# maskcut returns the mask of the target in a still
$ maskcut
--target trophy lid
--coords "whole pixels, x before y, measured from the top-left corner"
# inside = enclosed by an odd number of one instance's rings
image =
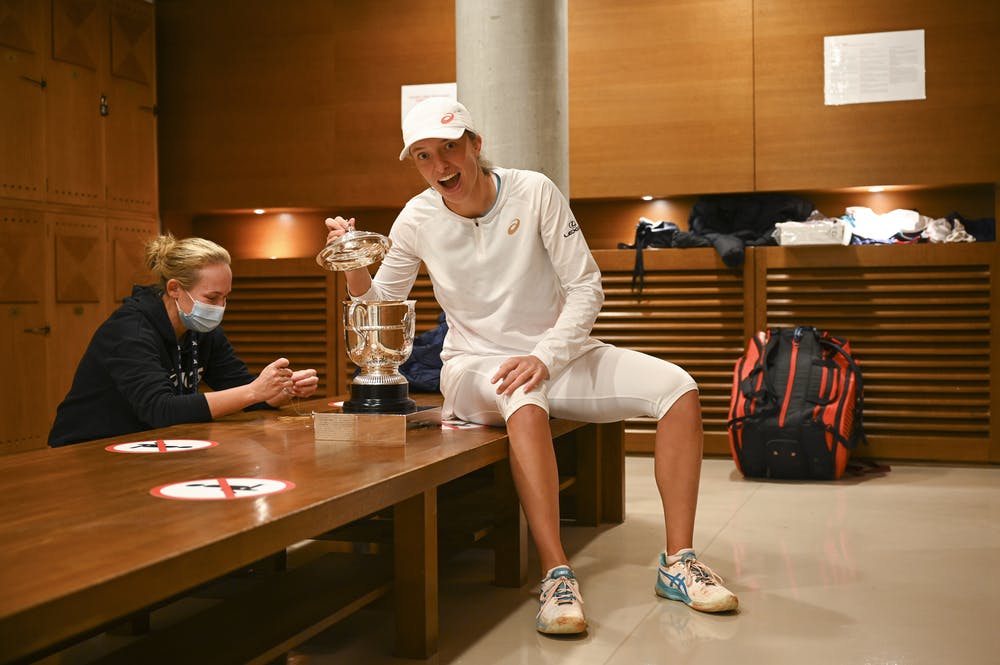
[[[326,270],[335,271],[347,271],[367,266],[382,259],[391,246],[391,240],[383,235],[372,232],[352,230],[328,244],[316,257],[317,264]]]

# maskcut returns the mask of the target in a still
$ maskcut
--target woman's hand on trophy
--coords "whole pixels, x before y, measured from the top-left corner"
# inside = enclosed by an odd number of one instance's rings
[[[345,219],[342,217],[338,216],[334,218],[326,218],[325,224],[329,231],[327,237],[326,244],[328,245],[336,239],[355,229],[355,218]]]

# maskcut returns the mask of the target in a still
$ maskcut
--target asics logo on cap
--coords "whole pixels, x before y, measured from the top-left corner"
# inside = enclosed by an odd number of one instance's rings
[[[455,118],[454,113],[450,112],[441,117],[441,124],[448,124],[452,122]]]

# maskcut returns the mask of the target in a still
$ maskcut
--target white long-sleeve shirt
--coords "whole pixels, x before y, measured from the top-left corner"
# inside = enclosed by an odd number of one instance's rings
[[[437,301],[446,315],[449,327],[441,354],[444,361],[461,354],[512,356],[533,354],[545,364],[554,377],[566,364],[586,351],[603,344],[589,335],[604,300],[600,271],[564,196],[546,176],[538,172],[498,168],[499,192],[494,206],[483,217],[471,219],[456,215],[445,206],[440,194],[430,188],[411,199],[399,214],[390,231],[392,245],[362,300],[402,300],[407,297],[418,273],[421,261],[426,265]]]

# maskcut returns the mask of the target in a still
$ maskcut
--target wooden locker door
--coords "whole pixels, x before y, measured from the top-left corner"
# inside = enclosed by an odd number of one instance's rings
[[[55,266],[50,365],[50,407],[53,412],[69,390],[78,364],[94,332],[108,315],[108,303],[106,285],[106,221],[101,218],[51,213],[48,217]]]
[[[101,89],[99,77],[101,24],[97,0],[53,0],[51,21],[52,57],[48,64],[48,77],[46,113],[46,167],[48,175],[47,199],[51,201],[87,205],[100,205],[104,203],[101,108]]]
[[[42,217],[38,212],[7,209],[0,209],[0,319],[0,362],[8,375],[9,385],[0,404],[0,454],[44,446],[52,415],[48,408],[47,389],[47,366],[48,324],[45,314],[46,269],[45,254],[45,229]]]
[[[44,22],[44,3],[29,0],[0,0],[0,101],[0,128],[19,128],[0,132],[0,197],[40,200],[44,194],[44,108],[45,92],[44,55],[47,43]]]
[[[1000,4],[993,0],[970,0],[954,3],[903,0],[889,3],[864,0],[819,0],[806,4],[775,0],[754,1],[754,126],[757,190],[805,190],[877,185],[949,185],[955,183],[997,182],[1000,167],[1000,72],[996,37],[1000,28]],[[824,95],[824,37],[925,28],[926,99],[827,106]]]
[[[576,198],[608,198],[753,190],[754,184],[753,123],[753,2],[749,0],[696,0],[692,2],[577,0],[568,3],[568,26],[570,190]]]
[[[133,285],[151,285],[155,280],[145,265],[145,244],[159,233],[158,222],[146,220],[110,220],[108,229],[111,255],[109,263],[110,271],[111,299],[107,306],[108,315],[126,298],[131,295]]]
[[[143,0],[115,0],[111,7],[109,58],[110,62],[110,112],[106,119],[106,152],[108,205],[113,208],[151,212],[156,211],[157,189],[156,166],[155,67],[154,40],[154,7]]]

